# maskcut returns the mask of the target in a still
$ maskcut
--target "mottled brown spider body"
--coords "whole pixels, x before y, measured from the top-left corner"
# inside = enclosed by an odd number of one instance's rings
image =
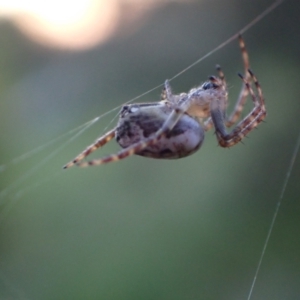
[[[173,110],[172,106],[165,101],[162,101],[156,104],[151,103],[147,104],[134,104],[123,107],[121,111],[119,121],[116,128],[116,140],[122,148],[127,148],[136,143],[143,141],[148,138],[155,136],[156,132],[162,127],[166,119],[169,117]],[[174,159],[184,157],[190,155],[199,149],[204,139],[204,130],[198,121],[186,114],[184,114],[171,130],[163,137],[159,139],[156,143],[150,145],[142,150],[135,153],[135,154],[147,157],[162,159]]]
[[[244,64],[244,75],[239,75],[242,79],[243,85],[233,112],[228,118],[226,114],[228,99],[227,85],[221,68],[217,65],[218,77],[212,75],[208,81],[186,93],[177,95],[173,94],[168,80],[166,80],[161,97],[161,101],[152,103],[126,105],[122,108],[117,126],[96,141],[73,160],[63,167],[68,168],[75,164],[82,167],[97,165],[120,160],[134,154],[161,159],[181,158],[190,155],[199,149],[204,139],[204,132],[214,127],[218,143],[222,147],[230,147],[238,143],[265,118],[266,112],[262,90],[255,76],[249,69],[249,60],[243,39],[240,35],[239,42]],[[82,161],[88,155],[104,145],[114,137],[123,149],[116,154],[86,162]],[[249,94],[254,106],[250,113],[236,125],[230,133],[226,130],[237,122]],[[252,88],[254,84],[256,93]]]

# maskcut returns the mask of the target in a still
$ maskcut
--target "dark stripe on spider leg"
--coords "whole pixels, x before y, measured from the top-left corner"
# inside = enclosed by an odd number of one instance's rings
[[[110,155],[101,159],[98,159],[86,162],[79,163],[76,165],[80,167],[95,166],[108,163],[111,162],[115,162],[121,160],[138,152],[146,147],[150,144],[152,144],[152,139],[149,144],[149,142],[144,142],[131,147],[129,149],[125,149],[116,154],[112,155]]]
[[[120,159],[119,158],[118,155],[111,155],[101,159],[97,159],[85,162],[80,162],[76,165],[79,167],[82,167],[95,166],[110,162],[116,161]]]
[[[109,135],[108,135],[103,138],[98,139],[95,143],[91,145],[85,150],[77,157],[72,161],[75,163],[77,163],[78,162],[96,150],[107,143],[108,142],[114,137],[114,133]]]
[[[245,43],[241,35],[240,34],[238,38],[239,40],[239,46],[241,50],[242,54],[242,56],[244,64],[245,77],[247,78],[249,77],[247,73],[249,68],[249,56],[246,48]]]
[[[113,155],[108,156],[98,160],[94,160],[77,164],[77,165],[81,167],[94,166],[104,164],[111,162],[115,162],[121,160],[141,151],[147,147],[152,145],[156,143],[161,137],[167,134],[168,130],[164,131],[165,130],[159,130],[156,136],[149,138],[142,142],[136,143],[138,144],[133,145],[129,148],[122,150],[118,153]]]
[[[246,98],[249,92],[248,91],[246,87],[244,87],[241,91],[238,99],[232,113],[226,122],[226,126],[229,127],[230,127],[237,122],[240,117],[241,113],[243,110],[246,100]]]
[[[257,78],[256,77],[250,69],[249,68],[249,72],[252,78],[258,93],[259,99],[262,105],[264,105],[264,98],[262,92],[262,90]]]
[[[237,101],[233,111],[230,116],[226,122],[226,127],[230,127],[235,123],[236,123],[240,116],[244,106],[247,99],[248,98],[246,98],[249,92],[247,87],[244,84],[241,90]],[[242,57],[244,65],[244,75],[239,75],[241,76],[243,80],[243,76],[247,81],[250,77],[250,73],[248,72],[249,66],[249,56],[243,39],[241,35],[240,34],[238,38],[239,40],[239,45],[242,55]]]
[[[83,159],[96,150],[107,143],[108,142],[115,136],[115,129],[113,129],[113,130],[109,132],[102,137],[95,141],[95,143],[86,148],[83,152],[78,155],[75,159],[64,166],[63,169],[65,169],[69,168],[74,165],[77,164]]]
[[[255,106],[252,110],[236,127],[230,134],[227,134],[223,121],[222,109],[215,104],[212,108],[211,112],[213,120],[215,125],[217,138],[219,143],[222,147],[230,147],[241,141],[248,133],[256,127],[259,123],[263,121],[266,116],[266,113],[262,91],[257,79],[249,69],[249,73],[254,82],[258,92],[258,96],[255,95],[249,83],[243,75],[239,74],[243,81],[247,89],[251,96],[253,102]]]
[[[226,86],[225,77],[225,76],[220,65],[216,65],[216,69],[218,73],[219,78],[220,78],[225,86]]]
[[[221,147],[230,147],[238,143],[239,142],[252,130],[266,117],[266,111],[260,107],[257,107],[253,109],[253,111],[245,118],[244,118],[230,134],[224,133],[223,126],[217,126],[219,127],[216,131],[218,141]]]

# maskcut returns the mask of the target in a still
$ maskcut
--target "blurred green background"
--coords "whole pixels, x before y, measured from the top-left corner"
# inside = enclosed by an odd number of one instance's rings
[[[154,10],[149,10],[130,33],[120,30],[105,43],[85,51],[65,51],[40,45],[32,41],[22,34],[12,22],[3,19],[0,24],[0,141],[1,145],[0,252],[0,299],[247,299],[259,259],[300,130],[300,100],[299,96],[300,46],[299,1],[287,1],[244,34],[252,68],[261,83],[267,104],[268,118],[244,142],[228,150],[218,147],[213,131],[207,133],[205,142],[200,151],[188,158],[173,161],[153,160],[135,156],[121,162],[93,168],[61,170],[62,166],[103,133],[117,111],[103,118],[81,135],[70,141],[76,132],[55,140],[63,134],[162,83],[229,38],[265,9],[273,1],[216,0],[204,1],[168,2]],[[299,194],[300,158],[298,154],[256,283],[252,299],[300,299],[300,203]],[[241,81],[237,75],[243,68],[238,42],[234,41],[170,83],[176,93],[186,91],[204,81],[215,72],[214,68],[217,63],[222,66],[228,82],[230,104],[234,103],[241,87]],[[91,157],[100,157],[117,151],[119,147],[113,142]],[[136,102],[158,101],[160,93],[159,88]],[[40,150],[30,157],[16,162],[11,160],[33,149]],[[54,143],[41,149],[49,140]]]

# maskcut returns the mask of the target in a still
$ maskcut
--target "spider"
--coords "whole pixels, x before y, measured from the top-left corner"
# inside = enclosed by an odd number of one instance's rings
[[[82,167],[99,165],[123,159],[134,154],[160,159],[176,159],[190,155],[199,149],[204,140],[204,132],[214,127],[218,143],[222,147],[230,147],[236,145],[266,117],[266,111],[261,87],[257,79],[249,67],[249,58],[241,34],[239,40],[239,45],[242,55],[244,66],[244,75],[238,74],[243,81],[243,85],[234,109],[230,116],[226,118],[226,113],[228,93],[225,78],[220,66],[216,67],[219,76],[210,76],[208,81],[186,93],[182,93],[178,95],[173,94],[168,80],[165,81],[164,88],[161,95],[161,102],[124,105],[121,110],[117,126],[105,134],[88,147],[73,160],[63,167],[65,169],[75,165]],[[108,142],[114,138],[123,149],[116,154],[112,154],[102,158],[89,161],[81,161],[87,156]],[[250,113],[236,125],[231,132],[227,133],[226,127],[230,127],[238,121],[249,93],[254,106]],[[251,82],[255,84],[256,94],[252,88]]]

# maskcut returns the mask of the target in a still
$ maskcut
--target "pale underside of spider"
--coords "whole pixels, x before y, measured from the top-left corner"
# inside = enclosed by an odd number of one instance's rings
[[[134,154],[160,159],[173,159],[185,157],[197,151],[203,143],[205,132],[214,127],[218,143],[222,147],[230,147],[236,145],[266,117],[266,112],[263,95],[259,82],[249,67],[249,57],[243,40],[240,35],[239,40],[244,66],[244,75],[239,74],[243,82],[243,85],[234,109],[230,116],[226,117],[226,110],[228,102],[228,95],[226,81],[221,68],[217,65],[218,77],[212,75],[208,81],[186,93],[182,93],[178,95],[173,94],[168,80],[166,79],[160,102],[124,105],[121,110],[117,126],[98,139],[64,167],[65,169],[75,165],[82,167],[99,165],[123,159]],[[89,161],[82,161],[85,157],[104,145],[114,138],[123,149],[116,154],[109,155],[106,157]],[[249,94],[254,106],[250,113],[238,123],[229,134],[225,127],[230,127],[238,121]],[[252,89],[253,84],[256,91]]]

